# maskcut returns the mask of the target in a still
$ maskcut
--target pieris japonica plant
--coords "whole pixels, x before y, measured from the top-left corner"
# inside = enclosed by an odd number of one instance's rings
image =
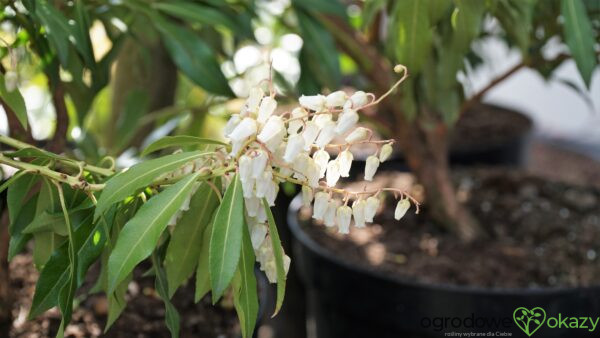
[[[62,335],[71,318],[75,293],[82,284],[91,265],[97,261],[101,261],[101,273],[93,290],[106,292],[109,306],[107,330],[125,307],[124,296],[136,266],[150,258],[156,280],[156,290],[165,303],[167,325],[175,337],[179,333],[179,317],[169,298],[195,273],[196,302],[210,292],[214,304],[226,293],[232,293],[244,337],[252,336],[258,312],[257,284],[254,269],[256,261],[270,283],[277,283],[276,314],[282,305],[290,259],[283,251],[270,208],[274,206],[281,182],[290,182],[301,186],[304,203],[313,206],[313,217],[329,227],[336,227],[340,233],[348,233],[350,226],[363,227],[374,219],[381,194],[389,193],[398,199],[394,217],[399,220],[413,205],[418,213],[419,203],[406,192],[392,188],[352,191],[336,187],[340,177],[348,177],[353,160],[352,147],[367,143],[376,145],[377,151],[368,158],[364,176],[365,181],[372,181],[380,163],[389,159],[394,140],[372,140],[372,130],[357,125],[361,110],[376,105],[397,87],[407,76],[404,66],[396,66],[395,71],[404,75],[387,93],[377,99],[372,93],[335,91],[327,95],[301,96],[292,111],[278,111],[278,102],[270,79],[251,89],[241,111],[232,115],[225,127],[226,142],[187,136],[167,136],[151,144],[142,152],[142,156],[175,148],[170,154],[143,161],[128,168],[116,168],[114,159],[107,158],[96,166],[44,150],[6,136],[0,136],[0,142],[14,149],[0,153],[0,163],[17,170],[1,187],[8,190],[8,207],[10,218],[10,258],[20,252],[29,240],[33,239],[35,264],[41,270],[29,316],[34,317],[55,306],[61,310],[62,318],[58,336]],[[331,155],[332,150],[338,150],[336,157]]]

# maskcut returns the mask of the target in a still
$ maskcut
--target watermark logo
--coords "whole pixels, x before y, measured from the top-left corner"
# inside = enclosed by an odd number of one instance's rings
[[[545,310],[539,307],[536,307],[532,309],[528,309],[523,307],[518,307],[513,313],[513,318],[518,327],[531,337],[536,331],[540,329],[546,320],[546,314]]]

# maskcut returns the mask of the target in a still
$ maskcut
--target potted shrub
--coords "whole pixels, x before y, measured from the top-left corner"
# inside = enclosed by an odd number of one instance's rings
[[[352,59],[374,92],[383,92],[393,81],[389,71],[395,62],[406,64],[411,76],[394,96],[383,102],[373,120],[388,129],[398,140],[397,144],[424,194],[423,215],[406,222],[416,224],[409,227],[422,243],[410,244],[408,238],[397,237],[397,252],[389,249],[401,263],[374,267],[369,261],[364,246],[354,244],[345,237],[334,241],[319,228],[301,226],[307,221],[298,217],[299,205],[290,210],[289,223],[297,240],[299,268],[311,290],[309,294],[316,315],[317,331],[325,336],[358,336],[374,332],[399,335],[409,332],[437,336],[449,330],[488,332],[490,327],[445,326],[438,331],[421,323],[422,319],[468,317],[473,313],[484,318],[510,318],[507,329],[517,334],[520,330],[512,319],[512,311],[522,306],[568,309],[576,314],[593,313],[599,304],[591,297],[599,290],[586,286],[595,282],[578,275],[574,282],[558,281],[551,274],[531,282],[509,283],[469,280],[461,272],[469,273],[468,262],[459,261],[447,252],[435,251],[456,241],[455,251],[488,257],[491,268],[500,263],[484,248],[502,242],[506,233],[527,252],[533,247],[565,238],[571,230],[576,233],[590,224],[582,220],[575,225],[562,221],[553,237],[530,236],[534,229],[517,232],[506,224],[527,228],[523,217],[511,216],[510,210],[501,208],[531,208],[531,204],[523,196],[549,193],[544,186],[555,186],[547,198],[560,200],[564,192],[577,189],[511,172],[457,174],[458,178],[452,179],[447,158],[450,129],[464,110],[478,101],[491,88],[526,65],[547,76],[564,60],[573,58],[587,86],[597,64],[596,39],[597,11],[592,3],[583,1],[481,2],[368,1],[362,11],[363,31],[356,30],[356,20],[350,24],[327,8],[316,8],[322,24],[328,28],[341,50]],[[493,81],[478,94],[466,100],[461,83],[455,79],[472,55],[471,42],[489,35],[501,36],[523,52],[523,61]],[[379,234],[361,232],[366,238],[380,236],[378,242],[395,247],[384,239],[399,231],[389,222],[393,208],[388,204],[379,221]],[[549,41],[564,41],[570,53],[548,57],[542,52]],[[429,264],[423,263],[421,271],[411,271],[411,265],[406,265],[406,255],[417,257],[428,250]],[[543,327],[543,336],[572,336],[572,331]],[[447,276],[435,278],[435,263],[445,261],[450,268]],[[597,202],[598,192],[592,189],[584,189],[574,194]],[[484,18],[494,18],[498,25],[491,31],[482,29]],[[594,202],[578,212],[580,216],[593,214]],[[480,273],[495,274],[485,268],[485,260],[471,260],[478,263]],[[495,214],[504,216],[505,220],[499,223],[489,217]],[[570,210],[566,202],[556,204],[560,211]],[[569,270],[569,263],[562,262],[557,272]],[[496,198],[479,199],[487,190]],[[540,266],[538,270],[521,269],[534,275],[545,268]],[[571,254],[585,258],[588,249]],[[586,259],[578,259],[582,266],[591,266]],[[512,257],[513,262],[525,259],[526,255]],[[511,253],[506,253],[502,257],[509,260]],[[495,228],[501,223],[509,228]],[[520,271],[517,264],[510,271]],[[459,200],[466,200],[468,208]],[[581,249],[587,246],[580,242]]]

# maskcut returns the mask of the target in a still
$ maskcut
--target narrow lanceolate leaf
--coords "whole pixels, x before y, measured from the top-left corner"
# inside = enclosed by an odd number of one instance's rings
[[[197,303],[209,292],[211,287],[210,282],[210,273],[209,258],[210,242],[212,231],[213,221],[206,228],[202,237],[200,256],[197,268],[196,269],[196,275],[195,294],[194,301]]]
[[[595,51],[595,47],[594,34],[588,16],[587,16],[583,1],[577,0],[562,0],[561,7],[561,12],[564,19],[564,30],[565,40],[572,54],[578,69],[588,88],[589,88],[593,71],[597,63],[597,57]]]
[[[286,275],[284,265],[284,253],[273,216],[267,201],[263,198],[263,205],[268,219],[269,233],[275,259],[275,263],[277,274],[277,293],[276,306],[273,315],[274,316],[278,313],[282,306],[285,294],[286,280]]]
[[[191,191],[199,173],[189,175],[152,198],[140,208],[134,217],[127,222],[120,233],[115,246],[109,258],[108,265],[108,283],[107,294],[112,293],[122,280],[126,278],[136,265],[150,255],[156,245],[161,234],[165,229],[170,219],[178,210]]]
[[[230,283],[236,270],[240,254],[242,239],[242,230],[245,225],[244,212],[244,202],[241,184],[238,175],[236,175],[227,189],[222,202],[217,210],[213,223],[209,253],[210,279],[211,283],[213,304],[216,303]]]
[[[11,92],[6,88],[6,84],[4,76],[1,72],[0,75],[0,97],[8,106],[13,111],[23,128],[27,129],[27,114],[25,102],[18,88],[14,88]]]
[[[254,267],[255,257],[249,233],[248,227],[244,225],[243,230],[242,247],[240,259],[236,273],[232,282],[234,293],[234,304],[240,323],[243,338],[252,337],[258,314],[258,302],[256,278],[254,272]]]
[[[202,248],[202,237],[212,218],[212,216],[218,205],[219,200],[216,194],[207,183],[203,181],[190,202],[190,209],[184,213],[182,218],[178,222],[173,232],[166,253],[165,264],[166,275],[169,287],[169,298],[173,295],[179,286],[183,284],[192,274],[200,258],[200,252]]]
[[[169,288],[166,274],[164,269],[161,265],[157,256],[157,254],[153,254],[152,258],[154,269],[156,274],[155,287],[159,295],[163,300],[165,304],[165,322],[170,332],[172,337],[178,337],[180,328],[180,317],[177,310],[174,306],[169,299]]]
[[[154,179],[163,174],[174,170],[193,160],[203,156],[204,152],[198,151],[187,152],[170,155],[140,163],[114,176],[108,180],[104,189],[98,201],[94,217],[94,221],[113,204],[119,202],[135,192],[139,189],[152,183]]]
[[[116,288],[113,293],[109,294],[108,299],[108,314],[107,321],[104,332],[106,333],[108,330],[120,315],[126,306],[126,301],[125,296],[128,289],[128,286],[132,279],[133,275],[129,274]]]
[[[177,136],[166,136],[154,142],[149,145],[141,152],[140,156],[144,156],[153,152],[170,147],[177,147],[199,145],[219,145],[226,146],[227,144],[219,141],[205,138],[201,138],[193,136],[183,135],[179,135]]]
[[[389,46],[393,46],[397,62],[406,65],[413,75],[420,70],[424,62],[431,51],[432,36],[432,31],[429,20],[429,14],[426,1],[396,1],[393,10],[393,16],[389,37]]]

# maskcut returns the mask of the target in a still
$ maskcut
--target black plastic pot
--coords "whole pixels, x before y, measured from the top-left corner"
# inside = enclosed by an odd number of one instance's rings
[[[600,314],[600,287],[572,288],[496,289],[438,284],[429,284],[398,278],[352,265],[333,255],[309,237],[304,231],[297,215],[302,201],[298,196],[291,204],[288,214],[288,223],[294,236],[294,264],[308,291],[309,308],[314,320],[318,338],[361,337],[447,337],[454,333],[473,332],[495,337],[509,336],[514,337],[528,337],[513,321],[513,312],[520,307],[531,309],[538,306],[545,310],[547,317],[590,317],[597,318]],[[538,331],[534,332],[533,337],[600,337],[600,325],[591,333],[584,329],[564,328],[549,328],[545,321]]]

